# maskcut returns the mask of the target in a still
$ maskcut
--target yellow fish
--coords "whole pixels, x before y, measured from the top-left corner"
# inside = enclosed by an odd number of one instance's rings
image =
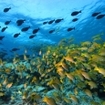
[[[76,103],[78,103],[78,100],[76,96],[72,95],[70,95],[71,100]]]
[[[73,81],[74,79],[73,75],[70,73],[65,73],[68,78]]]
[[[92,98],[92,94],[90,90],[86,89],[84,91],[88,96]]]
[[[12,82],[8,84],[7,83],[6,87],[9,88],[14,84]]]
[[[84,78],[90,80],[91,80],[91,79],[88,73],[87,73],[83,71],[81,73]]]
[[[87,81],[87,82],[91,89],[96,88],[97,88],[97,86],[95,82],[91,81]]]
[[[43,102],[47,103],[47,105],[57,105],[54,99],[50,97],[46,96],[43,98]]]
[[[4,96],[5,94],[6,93],[0,92],[0,97]]]
[[[97,71],[105,77],[105,69],[103,68],[98,67],[96,66],[94,70],[96,70]]]

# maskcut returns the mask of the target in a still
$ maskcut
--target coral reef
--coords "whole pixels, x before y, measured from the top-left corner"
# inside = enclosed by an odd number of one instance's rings
[[[4,105],[8,104],[13,105],[104,105],[105,103],[105,71],[105,42],[99,43],[96,41],[91,41],[93,42],[88,41],[82,42],[79,44],[73,44],[73,40],[69,39],[65,39],[61,41],[60,41],[58,45],[54,46],[47,46],[42,49],[39,53],[40,56],[31,58],[25,54],[23,55],[23,59],[18,56],[15,56],[12,61],[8,62],[1,59],[0,60],[0,104]]]

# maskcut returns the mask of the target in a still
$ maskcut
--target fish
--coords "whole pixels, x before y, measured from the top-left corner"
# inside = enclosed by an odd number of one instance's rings
[[[65,97],[63,97],[63,101],[67,103],[68,104],[72,103],[71,102],[71,100],[69,98]],[[61,98],[61,100],[62,100],[62,99]]]
[[[81,10],[79,11],[75,11],[71,13],[71,16],[75,16],[79,14],[80,12],[81,14]]]
[[[101,38],[104,34],[105,33],[101,33],[97,34],[92,37],[93,41],[95,40],[96,42],[96,40]]]
[[[11,69],[10,68],[6,68],[5,71],[6,74],[10,74],[11,73]]]
[[[17,26],[21,26],[24,22],[25,21],[27,20],[24,19],[20,19],[16,21],[17,25]]]
[[[97,71],[105,77],[105,69],[100,67],[97,67],[97,66],[93,69]]]
[[[74,95],[78,95],[79,91],[77,90],[80,90],[76,87],[74,90]]]
[[[32,33],[35,34],[41,29],[38,28],[36,29],[34,29]]]
[[[92,43],[89,41],[84,41],[86,42],[82,42],[81,45],[81,46],[85,46],[83,47],[87,46],[91,46]]]
[[[3,27],[1,30],[1,32],[3,32],[9,27],[5,26],[7,27]]]
[[[65,77],[65,73],[62,67],[57,66],[57,68],[56,66],[57,72],[62,78]]]
[[[72,74],[70,73],[65,73],[68,78],[72,81],[74,81],[74,78]]]
[[[56,19],[49,21],[48,24],[52,24],[55,20]]]
[[[91,79],[88,73],[87,73],[83,71],[82,70],[81,74],[85,79],[90,80],[91,80]]]
[[[91,81],[87,81],[87,83],[90,87],[90,89],[98,88],[97,87],[97,86],[95,82]]]
[[[42,51],[40,50],[39,52],[39,56],[41,56],[42,55]]]
[[[38,94],[34,92],[30,94],[29,99],[33,101],[37,101],[41,99],[41,96]],[[34,105],[35,105],[35,104],[34,103]]]
[[[54,29],[53,29],[49,31],[50,34],[54,32],[56,30]]]
[[[81,76],[80,71],[76,71],[77,75],[77,78],[81,80],[82,81],[84,81],[84,79],[82,75]]]
[[[5,86],[8,88],[12,87],[13,83],[12,82],[8,84]]]
[[[75,18],[71,21],[74,22],[75,22],[79,19],[77,18]]]
[[[62,61],[56,64],[57,65],[61,67],[66,70],[68,70],[68,68],[66,64]],[[55,56],[57,55],[53,53]]]
[[[19,62],[21,60],[17,57],[14,57],[13,60],[13,64],[15,64]],[[19,66],[18,64],[17,68]],[[17,74],[16,77],[18,77]],[[12,50],[11,52],[13,52]]]
[[[0,92],[0,97],[5,96],[5,93],[4,92]]]
[[[62,58],[65,59],[65,60],[70,62],[75,63],[74,59],[72,57],[68,56]]]
[[[0,36],[0,40],[1,40],[6,36]]]
[[[27,27],[25,27],[21,29],[22,32],[29,31],[27,30],[31,27],[29,26]]]
[[[3,12],[7,12],[12,8],[10,7],[8,8],[4,8]]]
[[[57,105],[54,99],[50,97],[46,96],[43,98],[43,102],[47,103],[47,105]]]
[[[72,28],[68,28],[67,30],[68,32],[74,30],[76,28],[74,27]]]
[[[34,38],[36,35],[30,35],[29,38],[30,39]]]
[[[43,22],[43,25],[47,24],[49,22],[45,21],[47,22]]]
[[[25,55],[24,53],[23,58],[25,61],[28,61],[28,57],[26,53]]]
[[[62,19],[57,19],[56,18],[55,23],[58,23],[62,21],[63,19],[64,21],[63,17]]]
[[[98,15],[96,18],[96,19],[100,19],[104,17],[105,15],[105,14],[100,14],[102,15]]]
[[[70,95],[71,100],[76,103],[80,102],[79,101],[78,98],[74,95]]]
[[[96,12],[92,14],[92,17],[94,17],[100,14],[102,12]]]
[[[10,20],[11,21],[7,21],[3,24],[7,25],[12,21]]]
[[[0,65],[3,66],[3,61],[0,57]]]
[[[84,89],[84,91],[86,94],[87,95],[91,98],[92,98],[92,92],[88,89]]]
[[[13,52],[21,49],[17,48],[14,48],[10,51]]]
[[[17,33],[13,35],[15,39],[16,38],[17,38],[20,34],[21,33]]]

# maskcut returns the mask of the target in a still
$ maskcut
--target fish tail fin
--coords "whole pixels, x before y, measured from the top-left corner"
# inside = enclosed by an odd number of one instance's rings
[[[81,11],[80,9],[79,13],[83,12]]]

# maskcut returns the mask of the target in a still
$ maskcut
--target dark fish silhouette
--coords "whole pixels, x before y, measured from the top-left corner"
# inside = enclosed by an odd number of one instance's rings
[[[29,38],[30,39],[34,38],[36,35],[30,35]]]
[[[27,30],[31,27],[29,26],[27,27],[25,27],[21,29],[22,32],[29,31]]]
[[[36,33],[41,29],[38,28],[36,29],[34,29],[32,33],[35,34]]]
[[[92,14],[92,17],[94,17],[100,14],[102,12],[96,12]]]
[[[20,34],[21,33],[16,33],[15,35],[14,33],[14,38],[17,38]]]
[[[64,19],[57,19],[56,18],[55,23],[58,23],[62,21]]]
[[[43,22],[43,25],[47,24],[49,22]]]
[[[13,52],[21,49],[17,48],[14,48],[10,51]]]
[[[7,25],[12,21],[7,21],[3,24]]]
[[[1,30],[1,32],[3,32],[9,27],[5,26],[7,27],[3,27]]]
[[[105,15],[105,14],[100,14],[102,15],[98,15],[96,18],[96,19],[100,19],[104,17]]]
[[[75,18],[71,21],[74,22],[75,22],[79,19],[77,18]]]
[[[76,28],[74,27],[72,28],[68,28],[67,30],[68,32],[74,30]]]
[[[54,32],[56,30],[54,29],[49,31],[50,34]]]
[[[80,12],[81,14],[81,10],[79,11],[75,11],[71,13],[71,16],[75,16],[79,14]]]
[[[49,21],[48,24],[52,24],[55,20],[56,19]]]
[[[19,26],[20,26],[24,23],[25,19],[20,19],[16,21],[18,27]]]
[[[4,8],[3,12],[7,12],[12,8],[10,7],[8,8]]]
[[[0,36],[0,40],[1,40],[6,36]]]

